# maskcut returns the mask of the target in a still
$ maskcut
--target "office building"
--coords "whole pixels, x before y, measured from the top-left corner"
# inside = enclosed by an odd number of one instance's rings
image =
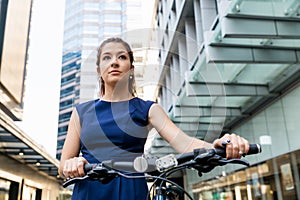
[[[182,174],[183,185],[193,194],[195,199],[227,198],[232,199],[300,199],[299,176],[300,164],[299,126],[300,90],[299,84],[300,60],[300,2],[295,0],[280,1],[216,0],[157,0],[156,14],[160,65],[160,77],[157,92],[157,99],[177,126],[190,135],[210,142],[227,132],[236,133],[246,138],[252,143],[260,143],[264,149],[260,155],[245,157],[253,165],[248,168],[241,166],[233,166],[219,167],[199,178],[196,172],[189,170]],[[149,152],[158,155],[164,155],[175,151],[157,135]]]
[[[154,6],[155,0],[149,0],[145,1],[139,0],[126,0],[127,7],[126,8],[126,32],[122,33],[122,37],[130,44],[134,54],[134,65],[135,77],[137,89],[137,96],[143,99],[152,100],[156,99],[153,92],[157,83],[158,77],[158,68],[157,57],[158,53],[155,38],[152,38],[153,24],[155,22],[154,15]]]

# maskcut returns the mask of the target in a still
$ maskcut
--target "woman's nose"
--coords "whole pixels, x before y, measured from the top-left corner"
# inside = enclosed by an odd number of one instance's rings
[[[113,66],[118,65],[118,61],[117,57],[113,57],[111,62],[111,66]]]

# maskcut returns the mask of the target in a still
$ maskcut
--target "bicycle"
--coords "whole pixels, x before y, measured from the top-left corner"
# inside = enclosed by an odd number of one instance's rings
[[[66,187],[77,182],[88,179],[90,180],[99,181],[104,184],[108,183],[113,179],[119,176],[122,176],[126,178],[141,178],[152,179],[154,184],[150,187],[149,194],[152,189],[153,195],[153,200],[170,200],[183,199],[183,195],[186,195],[189,199],[193,200],[189,193],[176,183],[168,178],[170,175],[179,170],[186,169],[194,169],[198,171],[198,175],[202,177],[202,173],[206,173],[218,166],[222,166],[228,164],[239,164],[247,166],[250,166],[249,161],[242,159],[225,159],[226,155],[225,148],[208,149],[200,148],[201,149],[196,149],[192,152],[174,155],[173,153],[159,158],[157,157],[148,157],[142,156],[135,158],[133,162],[127,161],[117,161],[109,160],[94,164],[86,164],[84,167],[86,175],[82,177],[78,177],[70,179],[63,183],[63,187]],[[256,154],[261,152],[261,146],[258,144],[250,144],[250,148],[247,155]],[[141,173],[144,175],[127,175],[131,173]],[[165,183],[169,183],[171,186],[167,187]],[[246,154],[242,155],[246,157]],[[156,186],[154,191],[154,186]]]

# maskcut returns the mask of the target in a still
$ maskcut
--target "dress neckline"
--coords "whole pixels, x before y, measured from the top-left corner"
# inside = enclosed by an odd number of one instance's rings
[[[99,98],[98,100],[99,102],[110,103],[117,103],[128,102],[132,100],[138,98],[136,97],[132,97],[132,98],[124,100],[116,101],[110,101]]]

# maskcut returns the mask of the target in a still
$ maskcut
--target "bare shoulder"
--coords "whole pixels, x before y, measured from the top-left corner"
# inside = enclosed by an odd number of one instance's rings
[[[149,113],[149,117],[153,117],[157,115],[165,114],[165,112],[163,108],[161,107],[162,106],[156,103],[153,103],[151,107],[150,108]]]
[[[169,123],[170,120],[168,116],[164,110],[159,104],[156,103],[152,105],[149,112],[149,120],[152,125],[153,126],[158,130],[160,130],[161,127],[168,123]]]

